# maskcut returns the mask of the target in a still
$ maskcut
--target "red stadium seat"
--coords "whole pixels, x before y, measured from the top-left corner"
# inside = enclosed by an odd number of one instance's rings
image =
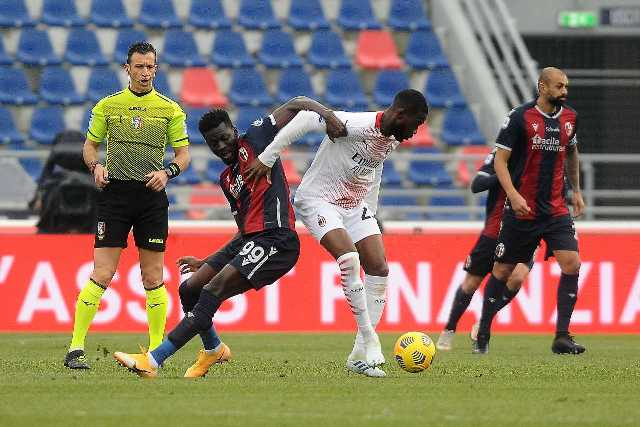
[[[458,160],[457,171],[458,179],[461,185],[466,186],[470,185],[472,179],[477,171],[482,165],[485,158],[491,151],[491,147],[486,146],[467,146],[462,148],[458,153],[465,154],[479,154],[483,156],[475,160],[471,161],[471,163],[467,160]]]
[[[224,107],[229,103],[226,97],[220,90],[216,80],[214,71],[207,68],[197,67],[185,69],[182,81],[182,87],[180,93],[180,97],[183,103],[191,107],[209,107],[213,106]]]
[[[370,30],[360,31],[357,43],[356,56],[356,61],[358,65],[366,69],[396,69],[403,67],[403,62],[399,56],[394,42],[391,36],[387,31]]]
[[[418,127],[417,132],[413,137],[403,144],[414,147],[427,147],[432,146],[436,143],[430,132],[428,125],[424,123]]]
[[[207,212],[197,207],[225,206],[229,204],[219,185],[211,183],[203,183],[192,186],[193,193],[190,195],[189,202],[192,208],[187,211],[186,218],[194,220],[207,219]]]
[[[294,163],[291,159],[282,158],[282,164],[287,180],[290,185],[299,185],[302,179]],[[286,157],[286,151],[282,151],[285,156],[282,157]]]

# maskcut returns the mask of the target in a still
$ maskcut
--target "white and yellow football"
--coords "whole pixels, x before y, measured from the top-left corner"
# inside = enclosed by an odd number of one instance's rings
[[[397,362],[403,370],[414,373],[422,371],[426,369],[432,364],[436,351],[435,345],[428,335],[420,332],[408,332],[399,337],[394,348],[394,355]]]

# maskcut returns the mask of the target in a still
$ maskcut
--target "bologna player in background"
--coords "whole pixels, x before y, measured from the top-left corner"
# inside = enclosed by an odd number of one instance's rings
[[[567,354],[579,354],[585,351],[585,347],[575,342],[569,331],[570,319],[577,299],[580,262],[575,227],[565,199],[565,166],[573,193],[572,201],[574,218],[580,216],[585,208],[579,185],[579,164],[577,144],[577,113],[565,104],[568,93],[568,79],[564,72],[556,68],[548,67],[543,69],[539,77],[537,99],[515,108],[506,119],[496,140],[495,172],[507,196],[496,253],[496,261],[491,276],[485,288],[483,307],[475,353],[487,353],[492,319],[498,310],[501,297],[500,289],[505,289],[505,283],[517,263],[530,260],[541,239],[545,240],[548,249],[552,250],[562,272],[557,290],[557,315],[556,334],[551,348],[554,353]]]

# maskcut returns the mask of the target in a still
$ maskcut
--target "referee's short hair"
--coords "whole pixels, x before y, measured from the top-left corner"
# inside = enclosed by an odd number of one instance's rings
[[[428,114],[428,106],[424,95],[419,91],[412,89],[406,89],[397,93],[394,98],[393,103],[393,107],[401,108],[412,113],[421,113]]]
[[[154,47],[151,43],[145,41],[142,41],[131,44],[128,50],[127,59],[127,64],[130,64],[131,58],[134,53],[146,54],[152,52],[157,59],[157,53]]]
[[[233,127],[233,124],[229,116],[227,111],[222,109],[214,109],[207,112],[203,115],[199,121],[198,126],[199,130],[203,135],[211,129],[218,127],[222,123],[226,123],[229,127]]]

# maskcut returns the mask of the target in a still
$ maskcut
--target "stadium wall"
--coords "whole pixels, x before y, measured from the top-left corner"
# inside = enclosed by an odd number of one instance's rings
[[[32,226],[13,222],[0,228],[0,296],[3,308],[0,314],[0,332],[71,332],[75,301],[79,288],[85,283],[92,268],[92,235],[34,235]],[[384,237],[390,269],[387,307],[379,328],[384,331],[439,330],[445,323],[454,292],[464,276],[462,268],[467,253],[474,243],[480,228],[479,222],[456,225],[441,223],[388,223]],[[214,320],[222,331],[353,331],[354,325],[339,284],[339,272],[335,264],[311,237],[301,230],[302,254],[296,267],[276,284],[258,292],[250,292],[225,303]],[[573,316],[572,330],[581,333],[636,333],[640,328],[640,223],[578,223],[578,229],[582,261],[579,299]],[[555,262],[543,262],[543,253],[539,250],[534,268],[512,306],[500,313],[495,323],[495,332],[550,332],[554,330],[555,318],[556,286],[560,272]],[[146,330],[144,296],[133,242],[129,242],[129,249],[124,252],[114,282],[105,295],[91,331],[120,331],[141,332]],[[181,279],[175,261],[179,256],[189,254],[204,256],[223,245],[232,236],[233,226],[226,222],[197,224],[184,222],[172,224],[165,264],[165,279],[171,298],[168,327],[172,327],[181,316],[177,288]],[[481,295],[476,295],[460,324],[460,331],[468,330],[480,315]]]

